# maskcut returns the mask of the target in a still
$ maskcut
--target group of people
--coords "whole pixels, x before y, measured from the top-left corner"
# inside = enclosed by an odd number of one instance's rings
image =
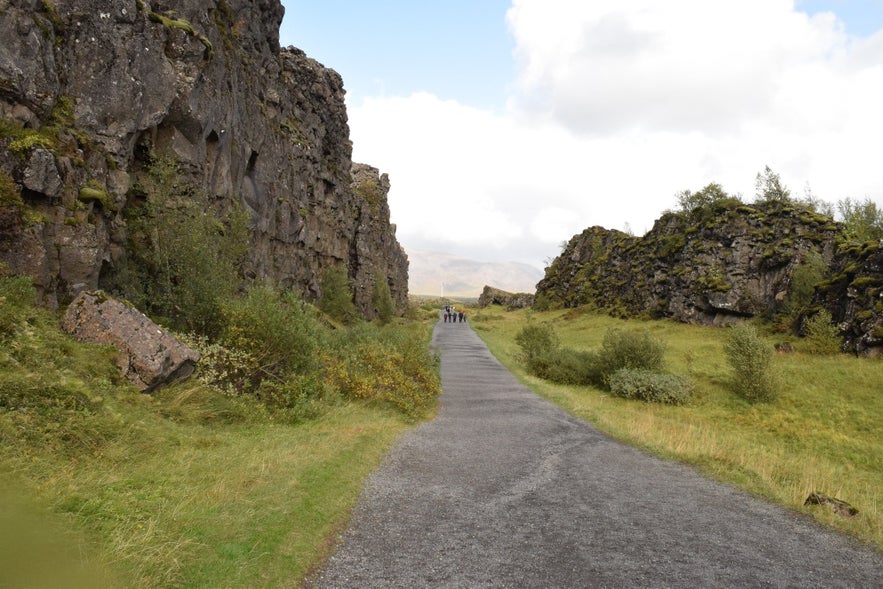
[[[466,322],[466,317],[464,311],[458,311],[450,305],[445,305],[443,315],[443,321],[452,323],[457,322]]]

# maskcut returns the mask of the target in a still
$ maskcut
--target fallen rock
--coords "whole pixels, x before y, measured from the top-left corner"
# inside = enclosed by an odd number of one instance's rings
[[[199,353],[184,345],[138,310],[99,291],[83,291],[70,304],[61,322],[61,328],[81,342],[111,344],[119,350],[118,364],[125,377],[143,392],[149,392],[176,379],[188,377],[193,371],[200,357]]]
[[[534,295],[529,293],[510,293],[497,288],[486,285],[483,290],[479,298],[479,306],[484,307],[494,304],[504,306],[509,310],[521,309],[531,307],[534,301]]]
[[[833,498],[817,492],[813,492],[807,498],[804,505],[827,505],[837,514],[846,517],[853,517],[859,513],[859,510],[843,500]]]

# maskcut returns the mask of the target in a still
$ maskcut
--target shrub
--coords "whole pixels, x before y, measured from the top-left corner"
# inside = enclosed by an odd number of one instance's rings
[[[30,309],[32,309],[36,299],[36,294],[29,277],[13,276],[0,276],[0,342],[6,337],[14,335],[16,330],[27,317]]]
[[[793,320],[808,307],[812,300],[816,287],[824,278],[827,270],[827,266],[819,253],[810,249],[805,255],[802,261],[795,267],[791,277],[788,293],[782,305],[782,311],[789,319]]]
[[[244,297],[226,302],[222,310],[225,326],[221,341],[227,346],[246,353],[257,363],[257,373],[253,377],[255,381],[270,379],[283,380],[292,373],[305,374],[317,367],[315,355],[320,343],[320,331],[317,321],[308,312],[306,306],[296,294],[290,291],[281,292],[268,285],[257,283],[249,287]]]
[[[567,348],[557,348],[534,356],[527,364],[528,372],[540,378],[562,384],[579,385],[600,384],[600,372],[599,355],[594,352],[579,351]]]
[[[321,281],[321,293],[318,303],[319,308],[330,317],[345,324],[351,323],[357,318],[353,298],[352,285],[345,266],[341,265],[336,265],[326,269],[323,273]]]
[[[522,348],[522,360],[526,362],[529,366],[534,359],[543,356],[547,356],[557,351],[559,347],[559,339],[552,326],[548,324],[539,325],[529,322],[515,335],[515,342]]]
[[[330,387],[317,373],[306,375],[292,375],[284,381],[267,380],[263,381],[257,391],[256,396],[269,410],[272,415],[283,418],[289,422],[298,422],[315,418],[323,414],[328,406],[327,402],[331,394]]]
[[[772,365],[773,349],[769,344],[762,340],[753,326],[743,323],[733,328],[725,345],[725,353],[728,361],[734,372],[732,384],[734,391],[740,396],[751,402],[764,402],[774,400],[777,395],[777,385]]]
[[[395,305],[392,299],[388,282],[384,276],[378,273],[375,277],[374,287],[372,293],[372,304],[377,314],[377,318],[380,323],[384,325],[389,323],[392,319],[395,313]]]
[[[609,378],[609,385],[611,393],[621,397],[668,404],[683,404],[688,400],[692,392],[692,385],[687,378],[677,375],[665,374],[650,370],[641,369],[623,368],[612,374]]]
[[[622,368],[651,370],[659,372],[662,368],[665,344],[651,336],[648,331],[626,331],[616,328],[611,328],[606,332],[598,358],[600,369],[600,386],[609,387],[610,376]]]
[[[141,206],[127,207],[127,258],[131,266],[120,269],[113,281],[136,306],[155,316],[168,318],[179,330],[214,335],[220,330],[220,302],[233,296],[241,282],[239,268],[248,248],[248,214],[237,208],[224,215],[217,211],[206,194],[192,185],[180,172],[176,163],[170,159],[153,158],[140,186],[147,201]]]
[[[351,328],[348,332],[338,333],[334,347],[324,356],[324,377],[327,384],[346,398],[370,400],[388,404],[410,417],[420,416],[428,409],[441,390],[437,358],[430,353],[425,333],[403,326],[390,325],[380,329],[368,326]]]
[[[822,309],[807,320],[805,326],[806,334],[803,347],[806,352],[813,354],[825,355],[838,353],[841,348],[842,340],[837,326],[833,324],[831,315],[829,311]]]

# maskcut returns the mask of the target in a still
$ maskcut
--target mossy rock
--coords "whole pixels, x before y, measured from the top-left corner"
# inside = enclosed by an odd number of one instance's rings
[[[82,202],[99,202],[104,210],[114,212],[119,210],[113,199],[103,186],[91,181],[81,188],[78,194],[78,200]]]

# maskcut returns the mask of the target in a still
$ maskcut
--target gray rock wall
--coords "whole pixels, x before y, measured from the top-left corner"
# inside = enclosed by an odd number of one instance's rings
[[[370,316],[370,294],[375,275],[385,276],[399,305],[407,298],[407,259],[396,241],[386,202],[387,181],[373,171],[381,185],[374,207],[355,193],[343,83],[339,75],[293,48],[281,49],[277,37],[284,10],[277,0],[3,0],[0,11],[0,168],[17,184],[25,203],[24,215],[0,215],[0,258],[15,271],[32,275],[43,300],[50,305],[68,301],[79,291],[96,288],[123,259],[126,228],[123,213],[151,153],[171,155],[183,165],[192,182],[214,197],[220,211],[237,202],[252,215],[252,240],[245,276],[268,279],[296,289],[309,299],[318,297],[321,272],[331,265],[345,263],[357,288],[356,305]]]

